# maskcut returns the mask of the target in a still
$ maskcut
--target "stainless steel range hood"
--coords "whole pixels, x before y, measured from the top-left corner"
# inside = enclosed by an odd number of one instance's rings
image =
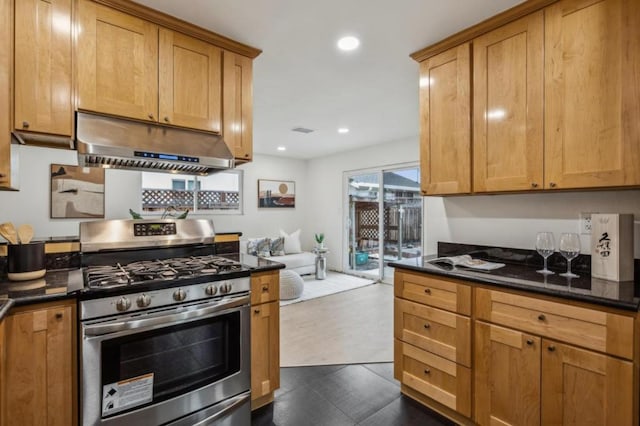
[[[73,145],[78,152],[78,161],[80,166],[86,166],[201,175],[206,175],[221,170],[235,167],[234,157],[220,135],[186,129],[177,128],[84,112],[76,112],[76,137]]]

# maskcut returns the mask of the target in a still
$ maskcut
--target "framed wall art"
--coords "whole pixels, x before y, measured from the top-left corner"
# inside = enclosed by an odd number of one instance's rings
[[[263,208],[295,208],[295,182],[291,181],[282,181],[258,179],[258,207]]]
[[[69,165],[51,164],[50,172],[51,192],[51,218],[104,218],[105,202],[104,196],[105,184],[105,173],[103,168],[83,167]]]

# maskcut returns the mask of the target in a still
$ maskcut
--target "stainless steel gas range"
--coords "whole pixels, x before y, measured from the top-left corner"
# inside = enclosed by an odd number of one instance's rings
[[[213,254],[214,229],[211,220],[183,220],[127,220],[84,222],[79,226],[85,287],[79,304],[81,379],[81,419],[83,425],[250,425],[250,284],[249,271],[239,263]]]

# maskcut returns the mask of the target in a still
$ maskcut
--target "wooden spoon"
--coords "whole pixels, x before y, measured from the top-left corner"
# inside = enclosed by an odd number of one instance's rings
[[[33,237],[34,233],[32,226],[27,224],[23,224],[18,227],[17,232],[19,239],[21,244],[26,244],[30,243]]]
[[[11,244],[18,244],[17,232],[14,225],[10,222],[0,224],[0,234]]]

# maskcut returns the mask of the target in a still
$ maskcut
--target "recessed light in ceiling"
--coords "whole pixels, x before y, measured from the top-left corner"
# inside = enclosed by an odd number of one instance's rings
[[[338,48],[344,51],[350,51],[355,49],[359,47],[360,42],[358,38],[351,36],[347,36],[338,40]]]
[[[282,146],[278,146],[277,149],[279,151],[286,151],[286,147]]]
[[[338,128],[338,133],[343,134],[345,134],[349,132],[349,129],[345,127],[341,127],[343,128]]]
[[[297,132],[303,133],[307,134],[313,132],[314,130],[302,127],[295,127],[297,128],[293,128],[292,131]]]

